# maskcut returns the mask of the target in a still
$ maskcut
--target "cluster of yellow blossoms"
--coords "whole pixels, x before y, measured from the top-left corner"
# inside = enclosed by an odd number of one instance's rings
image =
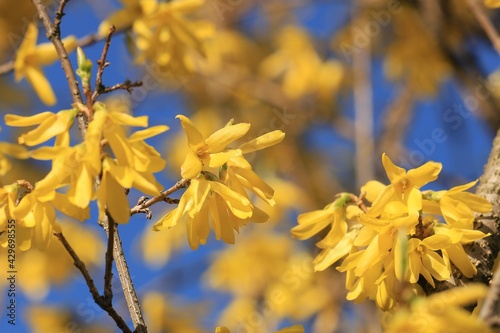
[[[131,28],[131,36],[136,49],[136,61],[141,64],[148,63],[154,63],[163,74],[166,69],[180,74],[193,71],[197,57],[205,55],[205,48],[202,41],[215,33],[215,27],[212,22],[205,20],[197,20],[193,21],[186,19],[187,15],[204,5],[206,0],[187,0],[163,2],[155,0],[138,1],[122,0],[123,8],[117,11],[103,21],[99,28],[99,34],[103,36],[107,35],[112,24],[118,29]]]
[[[5,115],[5,124],[12,126],[38,126],[34,129],[20,136],[18,142],[30,146],[35,146],[55,137],[54,146],[43,146],[30,152],[31,159],[52,160],[52,167],[49,173],[33,186],[25,181],[20,181],[0,188],[0,230],[5,230],[8,220],[15,220],[17,229],[16,235],[19,248],[25,250],[30,248],[33,241],[41,251],[46,248],[54,232],[60,232],[60,228],[56,221],[56,210],[81,221],[89,217],[89,202],[96,199],[99,209],[99,219],[103,218],[106,210],[116,223],[127,223],[130,217],[130,208],[124,189],[133,187],[148,195],[159,195],[161,188],[152,174],[163,169],[166,164],[157,151],[143,141],[167,130],[168,126],[154,126],[134,133],[127,137],[124,126],[147,126],[148,120],[146,116],[134,117],[124,113],[109,111],[103,103],[95,103],[93,118],[89,123],[83,143],[71,146],[69,132],[79,111],[77,109],[63,110],[57,113],[45,112],[27,117],[12,115]],[[0,235],[0,242],[4,247],[7,242],[6,233]],[[93,184],[97,178],[100,184],[98,188]]]
[[[244,136],[250,128],[250,124],[245,123],[235,124],[231,121],[224,127],[205,138],[195,126],[187,117],[180,115],[179,119],[187,137],[190,150],[187,155],[181,167],[182,178],[190,180],[190,185],[181,198],[178,207],[173,210],[159,220],[154,227],[154,231],[175,226],[179,221],[186,222],[189,245],[195,250],[199,244],[205,244],[210,232],[210,218],[217,239],[229,243],[234,243],[234,231],[250,222],[265,222],[269,217],[266,213],[251,203],[248,190],[271,206],[276,205],[273,198],[274,190],[257,175],[243,155],[252,152],[269,147],[282,141],[285,135],[281,130],[275,130],[240,145],[237,149],[228,147],[228,145]]]
[[[385,153],[381,159],[390,182],[388,186],[376,181],[370,181],[360,189],[363,196],[371,203],[371,207],[366,208],[362,201],[353,195],[344,193],[324,209],[299,215],[297,226],[292,229],[292,235],[299,239],[307,239],[329,226],[331,231],[316,245],[322,250],[314,260],[314,270],[321,271],[344,258],[337,270],[346,273],[347,299],[360,302],[368,298],[376,301],[377,306],[385,311],[393,309],[401,300],[398,291],[403,286],[407,286],[419,295],[422,291],[418,282],[427,281],[430,285],[435,286],[435,282],[449,279],[452,272],[452,263],[465,277],[471,277],[476,273],[476,269],[467,256],[463,246],[488,235],[473,229],[474,212],[488,212],[493,208],[488,201],[476,195],[464,191],[475,185],[476,181],[444,191],[420,191],[421,187],[437,179],[442,167],[440,163],[430,162],[407,172],[393,163]]]

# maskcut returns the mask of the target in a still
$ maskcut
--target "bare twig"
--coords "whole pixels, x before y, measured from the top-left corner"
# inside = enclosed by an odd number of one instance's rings
[[[85,280],[91,294],[96,304],[100,306],[103,310],[107,312],[109,315],[115,322],[118,328],[122,330],[122,332],[127,333],[132,333],[125,322],[112,306],[111,303],[106,300],[106,298],[100,295],[83,261],[82,261],[68,242],[62,233],[57,233],[53,235],[55,235],[72,258],[74,262],[74,264],[80,271]]]
[[[60,23],[61,25],[62,18],[64,15],[64,9],[69,0],[61,0],[57,11],[55,15],[54,24],[53,34],[59,38],[60,38]],[[48,36],[49,40],[51,37],[52,36]]]
[[[107,53],[108,53],[111,41],[112,36],[115,31],[115,27],[111,26],[108,34],[101,54],[101,59],[97,60],[98,68],[96,76],[95,89],[92,97],[92,101],[95,101],[100,92],[105,88],[102,84],[102,77],[104,69],[110,64],[106,62]]]
[[[188,186],[190,181],[187,179],[180,179],[175,185],[168,189],[164,191],[159,195],[147,200],[147,201],[138,204],[130,210],[130,216],[138,213],[145,212],[144,210],[149,207],[158,202],[167,201],[165,202],[169,202],[165,199],[171,194],[179,190]],[[166,199],[168,200],[172,200],[172,199]]]
[[[104,287],[104,297],[110,302],[112,302],[113,295],[112,290],[112,275],[113,277],[112,271],[113,257],[114,241],[114,237],[108,237],[107,249],[105,256],[105,264]],[[107,234],[114,234],[116,224],[109,214],[108,222],[107,229],[108,227]]]
[[[47,38],[51,41],[55,48],[65,74],[71,93],[74,104],[83,104],[77,79],[76,78],[74,70],[69,60],[67,52],[60,38],[60,30],[56,35],[55,30],[55,25],[51,21],[42,0],[32,0],[32,2],[36,8],[40,18],[45,28]],[[78,121],[81,134],[85,138],[86,128],[86,120],[83,115],[78,117]],[[64,4],[59,7],[64,9]]]
[[[486,34],[487,35],[498,54],[500,54],[500,36],[491,21],[488,17],[483,8],[481,4],[476,0],[467,0],[467,3],[472,12],[473,13]]]
[[[139,87],[143,85],[143,81],[137,81],[133,82],[127,79],[124,83],[116,84],[110,87],[101,86],[100,90],[96,88],[92,97],[92,101],[95,102],[97,99],[97,97],[103,94],[109,93],[116,90],[125,90],[129,93],[133,92],[132,91],[132,88],[137,87]]]
[[[105,227],[114,223],[110,218],[110,214],[106,213],[104,221],[100,221],[100,225],[104,228],[107,234],[108,238],[113,238],[113,255],[122,287],[129,311],[135,330],[134,332],[141,333],[147,333],[147,328],[144,321],[140,306],[130,274],[123,250],[121,240],[117,228],[114,228],[114,233],[112,229],[113,228]]]

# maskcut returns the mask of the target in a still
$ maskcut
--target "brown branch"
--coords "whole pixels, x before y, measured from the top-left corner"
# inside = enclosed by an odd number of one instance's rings
[[[113,238],[113,255],[124,294],[129,311],[135,330],[134,332],[141,333],[147,333],[147,328],[144,321],[140,306],[130,274],[123,250],[121,240],[118,232],[118,228],[109,228],[110,222],[114,223],[107,212],[103,221],[99,221],[99,223],[106,231],[108,238]]]
[[[109,65],[106,61],[107,54],[109,50],[110,45],[112,36],[115,31],[115,27],[112,25],[109,31],[101,54],[101,59],[97,60],[98,68],[96,78],[95,86],[95,90],[91,99],[93,103],[101,91],[105,88],[102,83],[102,77],[104,69]]]
[[[500,54],[500,36],[491,21],[488,17],[483,8],[481,4],[476,0],[467,0],[467,4],[475,16],[477,20],[492,43],[498,54]]]
[[[54,35],[60,38],[60,26],[62,19],[62,18],[65,14],[64,13],[64,9],[69,0],[61,0],[57,11],[55,15],[54,23],[54,27],[53,31]],[[49,37],[48,37],[49,39],[51,38]]]
[[[112,290],[112,275],[113,277],[112,271],[113,257],[114,241],[114,237],[108,237],[107,249],[105,256],[105,264],[104,287],[104,297],[110,302],[112,302],[113,295]],[[107,233],[110,234],[114,234],[115,229],[116,225],[110,215],[108,215],[108,219],[109,223],[106,227],[108,228]]]
[[[100,95],[104,94],[109,93],[116,90],[125,90],[129,93],[133,92],[132,91],[132,88],[137,87],[139,87],[143,85],[143,81],[139,81],[131,82],[130,80],[126,80],[124,83],[116,84],[110,87],[105,87],[103,84],[99,90],[96,88],[92,97],[92,101],[95,102]]]
[[[187,179],[181,179],[174,185],[170,188],[164,191],[159,195],[147,200],[137,204],[136,206],[131,209],[130,214],[131,216],[138,213],[144,213],[146,209],[156,203],[164,201],[169,200],[176,200],[174,199],[166,199],[169,195],[179,190],[188,186],[190,181]]]
[[[75,72],[69,60],[67,52],[60,38],[60,31],[55,34],[55,25],[51,21],[42,0],[32,0],[33,3],[45,28],[47,38],[51,41],[55,48],[65,74],[74,104],[83,104],[77,79],[76,80]],[[82,114],[78,119],[80,131],[83,137],[85,137],[86,129],[86,120]],[[62,4],[59,8],[65,8]]]
[[[109,315],[115,322],[118,328],[122,330],[122,332],[127,333],[132,333],[125,322],[112,306],[111,303],[106,300],[106,298],[100,295],[83,261],[79,257],[71,246],[66,239],[62,233],[55,233],[55,235],[72,258],[74,262],[74,264],[81,273],[85,280],[91,294],[96,304],[100,306],[104,311],[106,311]]]

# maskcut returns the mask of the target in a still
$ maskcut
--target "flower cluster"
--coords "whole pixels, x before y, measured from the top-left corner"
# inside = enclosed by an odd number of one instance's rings
[[[138,63],[154,63],[162,73],[166,68],[179,74],[190,72],[194,69],[196,56],[205,55],[205,47],[203,41],[214,33],[215,27],[210,21],[193,21],[186,19],[187,15],[204,5],[205,0],[180,0],[165,2],[154,0],[143,1],[135,0],[131,1],[121,1],[125,6],[111,15],[99,26],[99,33],[104,36],[108,34],[109,28],[113,25],[118,29],[131,27],[132,32],[131,36],[135,45]]]
[[[376,181],[370,181],[361,188],[361,194],[372,204],[368,209],[361,199],[351,194],[342,193],[337,199],[322,210],[301,214],[298,218],[298,225],[292,229],[292,235],[299,239],[309,238],[330,226],[330,231],[317,245],[322,250],[314,261],[315,270],[322,271],[344,257],[343,263],[336,269],[347,274],[346,285],[348,290],[347,299],[359,302],[367,298],[373,299],[382,310],[391,310],[400,300],[397,291],[403,285],[407,285],[417,294],[421,289],[418,282],[427,281],[430,285],[435,286],[435,282],[450,279],[453,264],[465,277],[471,277],[478,272],[469,259],[463,246],[488,235],[473,229],[474,212],[488,212],[493,208],[488,201],[474,194],[464,191],[475,185],[476,181],[444,191],[420,191],[421,187],[437,179],[442,167],[439,163],[429,162],[415,169],[407,171],[393,164],[385,153],[381,159],[390,182],[388,186]]]
[[[181,198],[178,207],[161,218],[154,226],[154,230],[173,227],[179,222],[186,222],[188,234],[188,240],[191,248],[196,249],[199,244],[205,244],[210,232],[209,216],[217,239],[229,243],[234,243],[234,231],[250,222],[265,222],[269,216],[251,203],[248,190],[271,206],[275,205],[273,198],[274,190],[257,175],[243,155],[277,144],[284,138],[284,133],[278,130],[265,134],[243,144],[236,148],[232,148],[228,145],[241,138],[247,133],[251,125],[246,123],[234,124],[232,120],[224,127],[206,138],[202,135],[189,118],[179,114],[177,117],[180,121],[188,140],[189,151],[181,167],[181,174],[184,179],[190,180],[190,185]]]
[[[76,109],[64,110],[57,113],[45,112],[27,117],[12,115],[5,115],[6,124],[12,126],[38,126],[34,129],[20,136],[18,141],[32,147],[55,137],[54,146],[43,146],[31,152],[31,158],[52,161],[52,167],[48,174],[34,185],[20,181],[0,188],[0,231],[6,227],[4,221],[15,219],[18,226],[17,236],[20,249],[29,249],[33,241],[41,251],[47,247],[53,232],[60,232],[60,228],[56,222],[56,210],[81,221],[89,218],[89,202],[96,200],[99,208],[99,218],[103,219],[106,211],[116,223],[127,223],[130,217],[130,207],[123,188],[135,188],[148,195],[158,195],[161,188],[152,174],[163,169],[166,163],[154,148],[143,141],[167,130],[168,126],[154,126],[134,133],[127,137],[124,126],[147,126],[148,120],[146,116],[137,117],[107,109],[104,103],[95,103],[93,117],[89,123],[83,143],[71,146],[69,132],[79,111]],[[95,179],[99,181],[99,187],[94,186]],[[5,246],[5,239],[0,242]]]

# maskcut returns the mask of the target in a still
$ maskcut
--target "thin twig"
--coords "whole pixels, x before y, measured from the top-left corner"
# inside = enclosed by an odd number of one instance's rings
[[[164,191],[159,195],[145,201],[137,205],[131,209],[130,214],[131,216],[138,213],[143,212],[147,208],[151,206],[156,203],[164,201],[171,194],[179,190],[188,186],[190,181],[187,179],[181,179],[174,185],[170,188]]]
[[[476,0],[467,0],[467,4],[473,13],[486,34],[492,43],[498,54],[500,54],[500,36],[491,21],[488,17],[483,8],[481,4]]]
[[[139,87],[143,85],[143,81],[137,81],[133,82],[129,80],[127,80],[123,83],[116,84],[110,87],[101,86],[101,87],[98,91],[97,87],[92,97],[92,101],[95,102],[100,95],[109,93],[116,90],[125,90],[129,93],[133,92],[132,91],[132,88],[137,87]]]
[[[75,72],[69,60],[67,52],[60,38],[60,31],[57,35],[53,32],[55,26],[51,21],[42,0],[32,0],[32,2],[36,8],[40,18],[45,28],[47,38],[51,41],[55,48],[65,74],[74,104],[83,104],[77,79],[76,80]],[[79,126],[82,137],[85,137],[86,129],[86,120],[83,115],[78,117]],[[60,8],[64,8],[64,6],[60,6]]]
[[[147,328],[144,321],[140,306],[130,274],[123,250],[121,240],[118,232],[118,228],[114,228],[113,234],[111,234],[111,228],[104,228],[107,234],[108,238],[114,238],[113,255],[124,294],[129,311],[135,330],[134,332],[141,333],[147,333]],[[104,221],[99,221],[101,226],[111,225],[110,215],[106,213]]]
[[[107,249],[105,256],[105,264],[104,287],[104,297],[110,302],[112,302],[113,295],[112,290],[112,275],[113,277],[112,271],[113,257],[114,241],[114,237],[108,237]],[[114,234],[116,224],[109,214],[108,222],[109,221],[107,226],[108,230],[106,231],[110,234]]]
[[[104,69],[110,64],[106,62],[107,53],[108,53],[111,41],[112,36],[115,31],[115,27],[111,26],[106,39],[101,55],[101,59],[97,60],[98,68],[96,76],[95,89],[92,97],[92,101],[95,101],[97,97],[101,92],[105,88],[102,83],[102,77]]]
[[[122,330],[122,332],[127,333],[132,333],[125,322],[112,306],[104,297],[100,295],[83,261],[79,257],[71,246],[66,239],[62,233],[57,233],[53,235],[55,235],[72,258],[74,262],[74,264],[80,271],[85,280],[91,294],[96,304],[100,306],[103,310],[107,312],[109,315],[115,322],[118,328]]]
[[[55,15],[54,24],[53,34],[59,38],[60,38],[60,25],[62,21],[62,17],[66,14],[64,14],[64,9],[69,0],[61,0],[57,11]],[[49,40],[52,36],[48,36]]]

